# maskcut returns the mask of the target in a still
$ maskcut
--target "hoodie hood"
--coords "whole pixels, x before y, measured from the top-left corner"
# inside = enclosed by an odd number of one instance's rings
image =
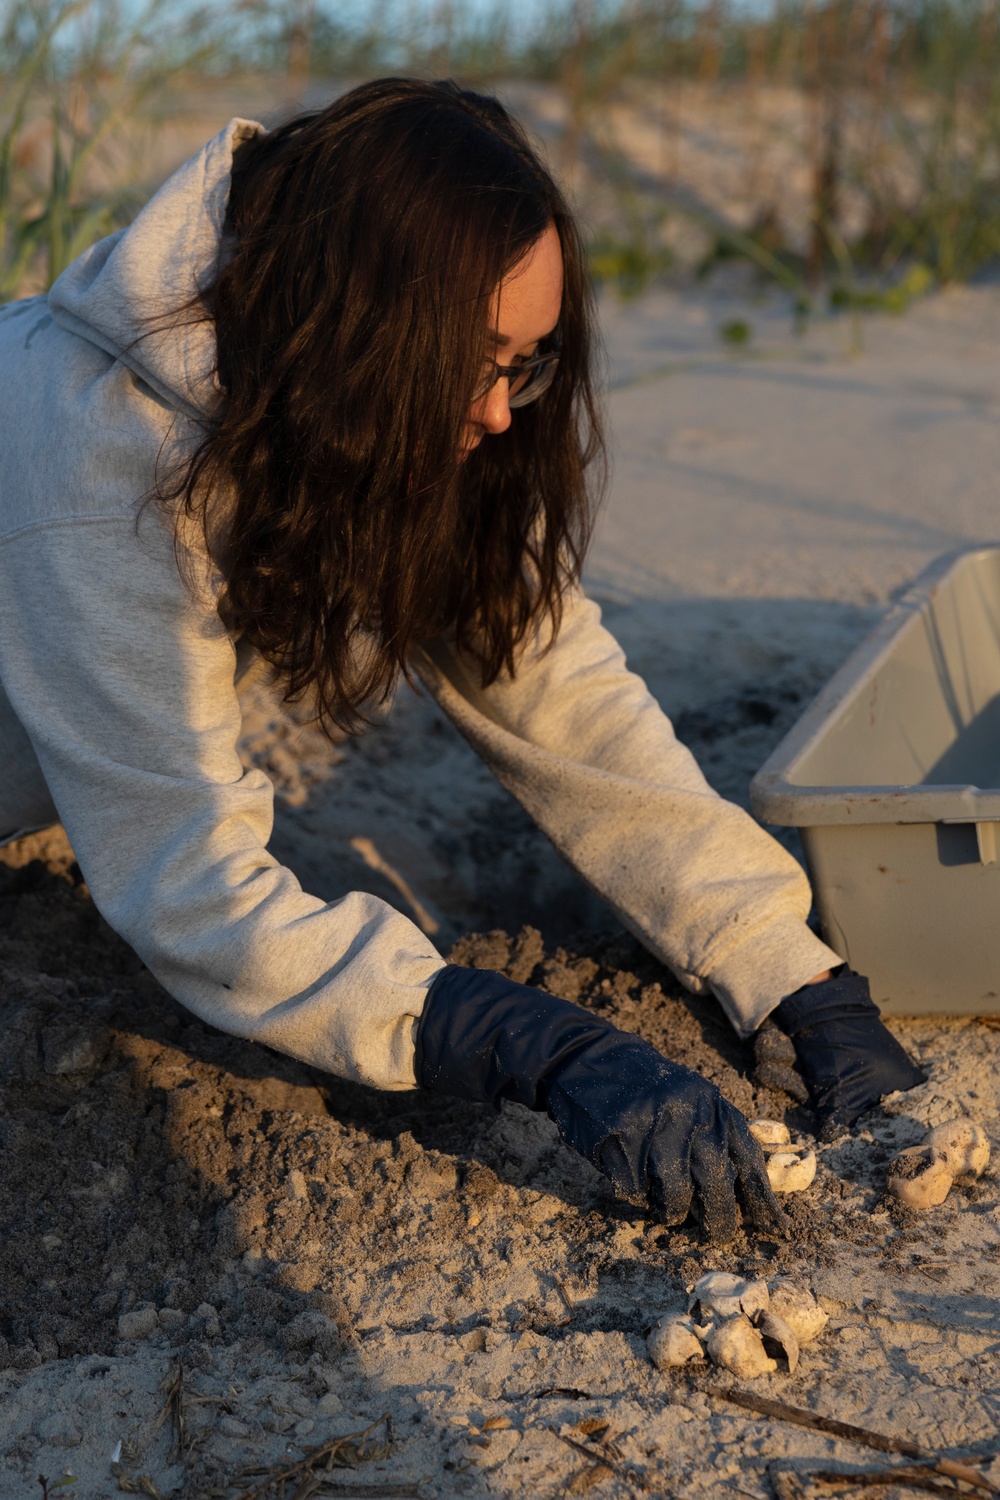
[[[243,142],[263,132],[264,126],[236,117],[168,179],[129,226],[86,250],[55,281],[49,293],[49,309],[56,323],[120,359],[168,403],[196,419],[209,411],[217,391],[215,333],[209,321],[181,321],[178,326],[159,327],[160,322],[192,302],[217,273],[230,186],[234,150]]]

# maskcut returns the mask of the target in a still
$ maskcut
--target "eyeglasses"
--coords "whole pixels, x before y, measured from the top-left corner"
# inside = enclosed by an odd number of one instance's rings
[[[511,409],[520,408],[537,400],[551,386],[559,361],[558,345],[550,341],[549,348],[516,365],[504,366],[489,358],[483,359],[483,374],[473,399],[477,402],[486,397],[500,379],[506,378],[509,383],[508,404]]]

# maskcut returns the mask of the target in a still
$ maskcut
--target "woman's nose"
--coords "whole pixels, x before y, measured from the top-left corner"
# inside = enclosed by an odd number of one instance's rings
[[[490,434],[499,434],[507,430],[511,423],[511,414],[509,404],[509,383],[506,377],[500,377],[483,400],[478,421]]]

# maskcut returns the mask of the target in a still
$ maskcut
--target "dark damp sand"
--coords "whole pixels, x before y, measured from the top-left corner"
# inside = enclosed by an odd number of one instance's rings
[[[644,1336],[656,1314],[681,1306],[684,1286],[708,1268],[789,1275],[814,1285],[832,1316],[826,1336],[805,1350],[797,1375],[759,1381],[760,1392],[939,1445],[992,1446],[991,1392],[997,1388],[998,1183],[992,1176],[921,1219],[884,1198],[884,1165],[898,1147],[919,1139],[942,1082],[951,1099],[977,1074],[998,1072],[998,1032],[976,1023],[899,1028],[931,1066],[932,1083],[861,1138],[823,1149],[815,1189],[787,1200],[789,1241],[705,1249],[692,1229],[666,1230],[611,1199],[599,1177],[560,1144],[548,1122],[517,1107],[492,1110],[351,1086],[204,1026],[174,1004],[100,918],[65,853],[0,872],[0,1053],[2,1064],[0,1495],[38,1494],[36,1476],[78,1475],[70,1494],[113,1494],[110,1455],[122,1440],[126,1475],[150,1474],[163,1494],[205,1495],[253,1462],[289,1461],[306,1446],[392,1413],[392,1450],[354,1476],[369,1483],[419,1479],[442,1495],[572,1493],[600,1480],[603,1493],[716,1494],[734,1484],[761,1495],[766,1458],[862,1456],[804,1431],[763,1424],[703,1395],[710,1372],[657,1373],[644,1357]],[[461,940],[452,957],[492,967],[598,1010],[714,1080],[740,1108],[808,1130],[808,1116],[748,1080],[750,1058],[709,1001],[688,996],[630,939],[620,935],[553,951],[528,927],[515,939],[501,932]],[[160,1386],[176,1356],[184,1362],[190,1454],[173,1464]],[[621,1459],[608,1475],[566,1442],[607,1425]]]

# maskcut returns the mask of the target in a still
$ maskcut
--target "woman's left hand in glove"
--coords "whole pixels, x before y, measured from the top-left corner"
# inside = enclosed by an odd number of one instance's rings
[[[926,1081],[926,1076],[913,1062],[885,1026],[870,995],[868,981],[845,966],[827,980],[805,985],[783,1000],[758,1032],[755,1045],[757,1062],[756,1082],[783,1089],[801,1102],[810,1101],[822,1135],[828,1136],[848,1127],[889,1093],[910,1089]]]

